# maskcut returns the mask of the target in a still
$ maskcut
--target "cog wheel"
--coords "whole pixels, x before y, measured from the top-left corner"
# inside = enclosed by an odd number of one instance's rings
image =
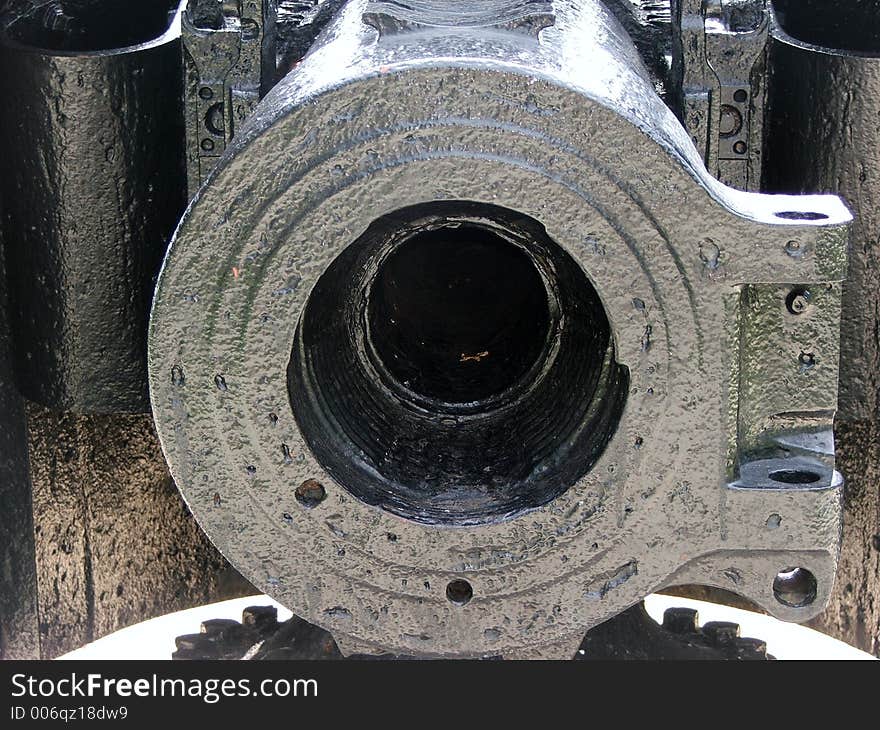
[[[741,636],[739,624],[715,621],[699,625],[697,610],[680,607],[666,609],[662,624],[653,621],[641,602],[626,611],[587,632],[575,659],[582,661],[607,660],[763,660],[772,659],[763,640]],[[213,619],[202,623],[200,633],[178,636],[172,658],[176,660],[266,660],[413,659],[394,655],[344,657],[330,633],[295,616],[284,622],[277,621],[277,610],[271,606],[254,606],[244,609],[241,622],[229,619]]]

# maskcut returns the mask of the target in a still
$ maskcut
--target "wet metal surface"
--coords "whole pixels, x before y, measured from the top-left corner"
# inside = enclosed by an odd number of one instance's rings
[[[419,3],[400,16],[384,2],[348,4],[304,61],[265,97],[185,216],[163,270],[151,322],[150,370],[153,406],[165,454],[189,505],[212,540],[255,584],[311,623],[330,629],[344,654],[567,656],[577,648],[585,631],[664,585],[702,583],[737,591],[783,619],[804,620],[820,612],[832,588],[837,556],[843,485],[828,436],[835,408],[840,300],[850,215],[833,197],[765,197],[728,189],[709,176],[689,136],[661,100],[633,45],[611,14],[598,3],[554,3],[551,25],[543,3],[505,3],[487,27],[463,27],[455,16],[437,18],[438,3]],[[436,200],[490,203],[529,217],[588,274],[611,324],[617,361],[630,372],[629,394],[619,422],[594,465],[543,507],[477,526],[440,528],[367,505],[348,488],[334,463],[308,444],[304,416],[327,420],[336,402],[290,403],[288,373],[298,323],[332,261],[383,215]],[[817,587],[802,600],[780,601],[772,587],[799,566]],[[822,290],[824,299],[802,315],[787,308],[792,287]],[[354,412],[337,408],[365,437],[368,424]],[[351,452],[381,473],[383,465],[362,449]]]
[[[185,203],[179,34],[169,24],[169,3],[136,4],[147,13],[79,13],[64,34],[48,29],[42,15],[28,4],[14,1],[0,6],[0,91],[4,100],[0,134],[4,142],[4,173],[0,182],[7,253],[10,317],[18,382],[26,397],[53,408],[87,412],[143,412],[148,410],[144,335],[155,276],[168,241]],[[137,35],[155,26],[157,35],[147,38]]]
[[[639,629],[635,603],[652,589],[693,583],[734,592],[782,618],[805,621],[880,654],[880,496],[877,171],[880,27],[874,1],[773,0],[774,16],[755,0],[700,1],[388,0],[281,0],[239,4],[195,1],[183,31],[174,1],[107,3],[100,0],[0,0],[1,125],[9,166],[0,184],[0,230],[8,266],[0,298],[11,332],[0,323],[0,568],[0,656],[51,656],[147,616],[252,590],[201,533],[167,471],[148,411],[145,371],[147,311],[159,262],[188,195],[220,164],[183,222],[160,284],[151,337],[153,403],[165,453],[190,508],[217,547],[257,585],[305,617],[287,625],[302,650],[351,655],[569,657],[586,629],[624,610],[593,637],[628,654],[645,648],[618,642]],[[857,217],[848,246],[848,213],[834,198],[751,196],[718,184],[744,189],[841,195]]]
[[[880,498],[880,436],[877,425],[880,414],[880,204],[880,127],[880,24],[875,3],[853,1],[829,4],[813,2],[790,3],[777,0],[775,4],[782,25],[774,31],[770,101],[772,123],[767,141],[767,184],[771,190],[787,192],[819,191],[840,194],[855,214],[848,277],[843,290],[841,336],[840,405],[835,427],[838,467],[847,477],[840,576],[828,610],[814,622],[817,627],[874,654],[880,654]]]
[[[3,272],[2,247],[0,247],[0,507],[0,621],[0,659],[34,659],[40,656],[37,603],[37,580],[33,523],[34,519],[30,483],[24,403],[15,386],[12,367]]]

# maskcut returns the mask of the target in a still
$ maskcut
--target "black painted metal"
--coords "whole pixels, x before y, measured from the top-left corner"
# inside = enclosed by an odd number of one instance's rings
[[[9,288],[9,306],[0,301],[0,319],[9,314],[16,346],[10,349],[4,321],[0,323],[0,559],[6,569],[0,572],[0,658],[34,656],[40,652],[38,564],[41,544],[47,554],[58,544],[33,529],[33,500],[45,499],[38,521],[63,506],[63,492],[105,464],[137,466],[142,475],[125,479],[131,490],[167,477],[146,417],[110,416],[84,421],[31,410],[31,449],[35,456],[32,492],[24,406],[12,383],[13,359],[20,387],[29,398],[55,409],[86,413],[148,411],[144,370],[146,314],[159,261],[185,202],[180,47],[174,31],[167,31],[177,0],[0,0],[0,93],[0,133],[6,152],[0,186],[8,272],[0,282],[1,300]],[[779,26],[772,50],[774,75],[767,169],[770,187],[786,192],[840,192],[858,213],[853,268],[845,299],[842,379],[844,408],[836,430],[842,468],[850,479],[842,585],[822,627],[876,653],[880,618],[875,597],[880,566],[880,513],[876,489],[880,442],[877,430],[880,342],[877,335],[878,259],[877,117],[880,94],[878,0],[774,0]],[[666,89],[665,57],[671,43],[668,2],[647,0],[606,0],[641,53],[657,90]],[[279,0],[278,72],[281,76],[300,60],[344,0]],[[128,555],[112,550],[103,573],[100,560],[69,558],[70,564],[82,562],[91,582],[83,605],[89,634],[70,632],[70,646],[148,609],[126,613],[109,599],[96,587],[123,574]],[[635,607],[591,634],[602,647],[648,656],[653,646],[641,631],[644,617]],[[131,579],[124,589],[157,598],[149,613],[171,606],[154,585],[173,586],[176,562],[153,568],[148,580]],[[123,513],[109,489],[83,505],[108,523]],[[48,461],[80,442],[88,448],[76,464],[48,474]],[[287,623],[303,648],[302,630],[329,653],[329,644],[315,626]],[[168,483],[153,514],[180,516]],[[66,571],[65,557],[41,565],[40,577]],[[64,631],[75,622],[61,610],[43,612]],[[220,563],[207,560],[193,572],[204,578]],[[478,362],[479,348],[459,354],[461,363]],[[376,27],[391,35],[400,28],[387,20]],[[141,503],[128,503],[131,514],[142,518]],[[521,28],[518,18],[500,18],[499,23]],[[45,647],[64,643],[52,635],[42,641]],[[57,515],[56,526],[79,516]],[[64,595],[72,614],[81,605]],[[158,561],[166,547],[157,537]],[[144,475],[145,463],[153,464],[152,476]],[[117,528],[127,536],[138,536],[129,528]],[[722,626],[712,637],[730,635]],[[97,494],[102,483],[90,476]],[[100,629],[102,606],[108,618]],[[437,3],[412,2],[429,9]]]
[[[618,426],[629,384],[629,370],[615,361],[609,322],[598,295],[574,260],[533,220],[499,207],[454,201],[405,209],[375,223],[321,276],[300,322],[287,377],[291,403],[312,450],[331,465],[336,478],[363,501],[427,524],[479,524],[502,520],[549,502],[592,468]]]
[[[767,187],[776,193],[829,192],[843,197],[855,215],[848,279],[844,287],[841,329],[840,402],[835,428],[839,468],[846,476],[844,535],[838,584],[829,608],[817,622],[820,628],[873,653],[880,651],[880,538],[880,495],[876,489],[880,474],[880,249],[880,126],[880,3],[875,0],[773,0],[777,24],[771,46],[771,69],[765,166]]]
[[[40,653],[37,602],[37,581],[31,486],[28,467],[27,435],[23,402],[13,383],[4,278],[0,275],[0,563],[3,567],[0,571],[0,659],[27,659],[38,658]],[[0,274],[3,270],[3,251],[0,245]]]
[[[135,412],[148,410],[145,368],[146,326],[154,279],[169,238],[185,203],[179,40],[169,26],[169,0],[141,4],[129,19],[117,3],[113,13],[106,3],[67,4],[69,32],[59,35],[53,28],[62,22],[19,2],[8,3],[0,18],[0,92],[4,101],[0,127],[5,153],[0,188],[5,204],[2,224],[7,240],[9,305],[19,386],[28,398],[53,408],[85,412]],[[153,30],[158,36],[145,39],[142,33]]]
[[[647,612],[642,601],[629,609],[590,630],[573,658],[584,661],[607,660],[763,660],[772,659],[763,640],[740,636],[739,625],[728,622],[707,622],[700,627],[695,609],[673,607],[665,611],[662,625],[654,621]],[[216,619],[203,622],[199,633],[176,637],[175,660],[204,660],[213,659],[236,660],[396,660],[417,658],[387,654],[343,656],[330,633],[295,616],[284,622],[277,622],[277,610],[271,606],[255,606],[244,609],[241,622],[225,619]],[[498,655],[484,659],[501,659]]]

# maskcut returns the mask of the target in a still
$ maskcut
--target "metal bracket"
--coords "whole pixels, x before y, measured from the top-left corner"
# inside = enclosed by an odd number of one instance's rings
[[[182,15],[182,32],[184,55],[184,90],[187,125],[187,169],[189,194],[191,197],[211,172],[239,127],[249,116],[274,79],[275,65],[275,30],[276,0],[192,0]]]
[[[763,114],[766,91],[760,71],[764,68],[769,29],[769,15],[765,0],[682,0],[681,5],[680,35],[676,42],[677,64],[680,76],[679,103],[681,120],[692,137],[710,172],[727,185],[745,190],[760,190]]]

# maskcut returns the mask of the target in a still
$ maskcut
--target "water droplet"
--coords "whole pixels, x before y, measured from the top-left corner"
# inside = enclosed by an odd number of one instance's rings
[[[646,325],[641,343],[641,347],[642,351],[646,353],[649,352],[652,346],[652,333],[653,329],[651,324]]]
[[[301,277],[297,275],[291,276],[286,285],[273,291],[273,296],[283,296],[295,292],[301,283]]]
[[[717,244],[711,239],[707,238],[699,244],[699,257],[705,267],[710,271],[715,271],[721,264],[721,251]]]

